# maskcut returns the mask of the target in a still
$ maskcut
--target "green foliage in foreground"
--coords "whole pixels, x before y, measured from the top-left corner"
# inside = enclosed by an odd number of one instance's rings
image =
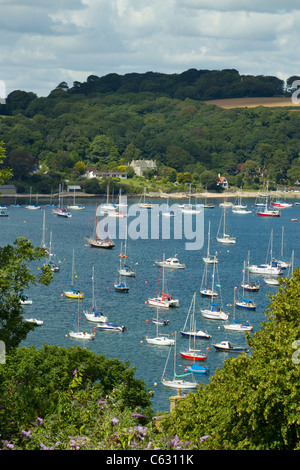
[[[176,409],[164,419],[162,426],[166,433],[177,434],[182,441],[188,437],[194,443],[200,435],[209,434],[210,438],[205,441],[204,448],[216,450],[300,450],[300,366],[298,357],[299,353],[300,326],[299,321],[300,289],[300,269],[296,269],[292,278],[286,278],[281,281],[281,286],[277,294],[271,297],[272,301],[267,312],[268,322],[263,323],[252,339],[248,336],[248,343],[252,350],[251,356],[243,354],[225,361],[222,369],[217,371],[207,386],[199,386],[195,394],[189,394],[187,398],[177,405]]]

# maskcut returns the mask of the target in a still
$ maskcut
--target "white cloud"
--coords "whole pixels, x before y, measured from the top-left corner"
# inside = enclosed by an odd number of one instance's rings
[[[236,0],[147,0],[44,0],[0,0],[1,13],[0,22],[0,79],[5,81],[8,93],[16,89],[22,89],[46,96],[61,81],[84,81],[90,73],[101,76],[113,72],[119,73],[155,71],[167,73],[179,73],[189,68],[206,69],[234,68],[245,74],[288,76],[300,73],[297,52],[299,41],[300,4],[294,0],[282,2],[276,0],[254,1]]]

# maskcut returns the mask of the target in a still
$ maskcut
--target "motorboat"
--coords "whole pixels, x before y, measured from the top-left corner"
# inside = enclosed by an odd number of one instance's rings
[[[29,319],[25,319],[25,321],[34,325],[35,326],[40,326],[44,323],[43,322],[42,320],[39,320],[35,318],[27,318]]]
[[[126,327],[122,325],[123,326],[120,326],[113,322],[103,322],[105,323],[101,323],[97,324],[97,328],[103,331],[121,331],[119,332],[125,331]]]
[[[180,263],[176,255],[173,257],[171,257],[165,260],[159,261],[156,260],[155,263],[157,266],[162,267],[173,269],[185,269],[186,265],[184,263]]]
[[[227,352],[232,352],[236,353],[245,352],[249,352],[248,348],[246,347],[234,345],[234,344],[227,340],[224,340],[219,343],[213,344],[213,345],[218,351]]]

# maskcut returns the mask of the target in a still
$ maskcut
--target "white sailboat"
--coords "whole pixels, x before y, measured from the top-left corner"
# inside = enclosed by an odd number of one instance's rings
[[[127,251],[127,224],[126,227],[126,234],[124,248],[124,253],[121,253],[119,256],[123,262],[120,262],[119,274],[122,276],[134,277],[136,276],[136,272],[127,262],[128,258]]]
[[[174,299],[171,295],[164,292],[165,284],[164,266],[163,265],[160,269],[160,273],[161,275],[161,269],[163,274],[162,287],[162,292],[160,296],[156,294],[158,290],[160,279],[160,275],[158,281],[156,290],[155,297],[151,298],[148,298],[148,304],[152,306],[156,306],[165,308],[174,307],[179,307],[179,301],[178,299]],[[164,254],[163,256],[163,261],[164,259]]]
[[[139,204],[138,204],[140,208],[142,208],[151,209],[153,206],[153,204],[149,202],[146,201],[146,188],[144,188],[144,192],[142,197],[140,199]]]
[[[237,200],[233,206],[232,207],[232,212],[236,214],[248,214],[253,212],[246,207],[248,206],[242,203],[242,197],[240,193],[239,196]]]
[[[197,214],[201,212],[201,208],[198,208],[192,205],[191,202],[191,185],[190,183],[189,190],[189,202],[188,204],[184,204],[181,209],[182,213],[189,214]]]
[[[211,255],[210,252],[210,233],[211,223],[209,220],[208,238],[207,252],[206,257],[203,257],[203,262],[209,264],[218,263],[218,260],[215,255]]]
[[[36,196],[36,202],[37,200],[36,204],[32,204],[31,201],[32,193],[32,189],[30,186],[30,193],[29,204],[25,206],[26,209],[33,210],[37,210],[41,208],[39,204],[38,206],[38,199]]]
[[[222,302],[221,304],[217,304],[212,301],[214,299],[212,299],[210,303],[210,308],[205,308],[201,309],[202,316],[205,318],[215,320],[227,320],[229,315],[222,311]],[[213,265],[212,283],[212,287],[211,289],[213,293],[214,291],[214,286],[215,272],[216,264]],[[220,287],[220,284],[217,285]]]
[[[239,300],[235,301],[235,304],[240,308],[255,310],[256,308],[256,304],[252,301],[254,300],[247,299],[244,297],[245,293],[244,291],[245,291],[244,287],[242,287],[243,290],[243,295],[241,300]],[[245,270],[246,272],[245,265],[245,260],[244,262],[243,277],[242,286],[245,284]]]
[[[73,200],[73,204],[67,206],[67,209],[72,210],[84,210],[85,208],[85,206],[81,204],[76,204],[75,197],[75,187],[74,189]]]
[[[215,291],[210,287],[208,287],[208,280],[207,278],[208,274],[208,270],[209,264],[205,264],[200,290],[201,295],[204,296],[214,298],[218,297],[218,293]]]
[[[76,339],[93,340],[95,337],[95,333],[89,333],[85,331],[81,331],[79,328],[80,320],[80,308],[79,299],[78,299],[77,318],[77,329],[73,329],[69,332],[69,336]],[[74,325],[75,316],[74,314],[73,325]]]
[[[171,346],[166,362],[164,370],[162,376],[161,382],[164,386],[172,388],[181,389],[185,390],[186,389],[193,389],[197,387],[197,385],[198,385],[193,376],[190,372],[188,373],[178,375],[176,372],[176,333],[175,333],[174,356],[174,361],[173,378],[169,379],[165,377],[166,375],[166,371],[170,356],[170,354],[173,348],[173,346]],[[183,378],[188,376],[192,376],[192,380],[188,381]]]
[[[250,282],[250,272],[247,268],[247,281],[245,280],[246,272],[245,268],[243,274],[243,279],[241,285],[242,288],[246,291],[254,292],[258,292],[259,290],[259,283]],[[248,253],[248,268],[250,265],[250,250]]]
[[[235,294],[237,289],[235,286],[234,290],[233,317],[233,323],[227,324],[224,325],[224,329],[226,330],[243,332],[246,331],[252,331],[254,327],[250,325],[249,325],[248,321],[244,322],[245,321],[237,321],[235,318],[235,309],[236,301]]]
[[[174,211],[169,209],[169,198],[167,198],[166,208],[163,212],[162,210],[162,216],[165,217],[175,217],[175,213]]]
[[[196,296],[196,291],[193,296],[192,300],[183,328],[180,332],[182,336],[189,338],[198,339],[208,339],[212,336],[210,335],[204,331],[200,330],[197,330],[196,325],[195,318]],[[189,329],[187,329],[187,324],[190,319]]]
[[[231,237],[227,232],[228,232],[226,225],[226,210],[224,207],[223,212],[223,214],[220,220],[220,222],[216,238],[219,243],[226,244],[234,244],[236,243],[236,239],[235,237]]]
[[[98,322],[96,323],[103,322],[107,322],[108,320],[107,316],[103,315],[99,308],[97,306],[95,300],[95,280],[94,267],[93,265],[92,272],[92,304],[91,311],[87,310],[88,309],[83,309],[83,312],[87,320],[91,322]]]
[[[160,335],[158,332],[159,325],[158,318],[158,309],[157,307],[157,312],[156,331],[156,336],[154,337],[150,337],[150,339],[147,335],[146,339],[147,343],[162,346],[170,346],[174,344],[175,342],[175,340],[166,335]]]
[[[280,268],[278,267],[276,262],[274,262],[273,257],[273,230],[272,228],[270,238],[269,247],[267,255],[266,262],[265,264],[248,266],[247,268],[250,272],[250,273],[266,275],[280,275],[282,272]],[[270,251],[270,262],[268,263],[267,264],[269,253]]]

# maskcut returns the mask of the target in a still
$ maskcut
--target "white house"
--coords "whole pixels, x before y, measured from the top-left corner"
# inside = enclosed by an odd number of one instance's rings
[[[219,179],[219,183],[218,181],[217,185],[225,189],[229,188],[228,187],[228,182],[226,178],[227,177],[221,176],[220,174],[218,175]]]
[[[84,176],[89,179],[92,178],[99,178],[101,179],[105,177],[118,178],[123,179],[127,179],[127,173],[122,171],[115,170],[109,171],[100,171],[93,168],[86,168],[86,171]]]

